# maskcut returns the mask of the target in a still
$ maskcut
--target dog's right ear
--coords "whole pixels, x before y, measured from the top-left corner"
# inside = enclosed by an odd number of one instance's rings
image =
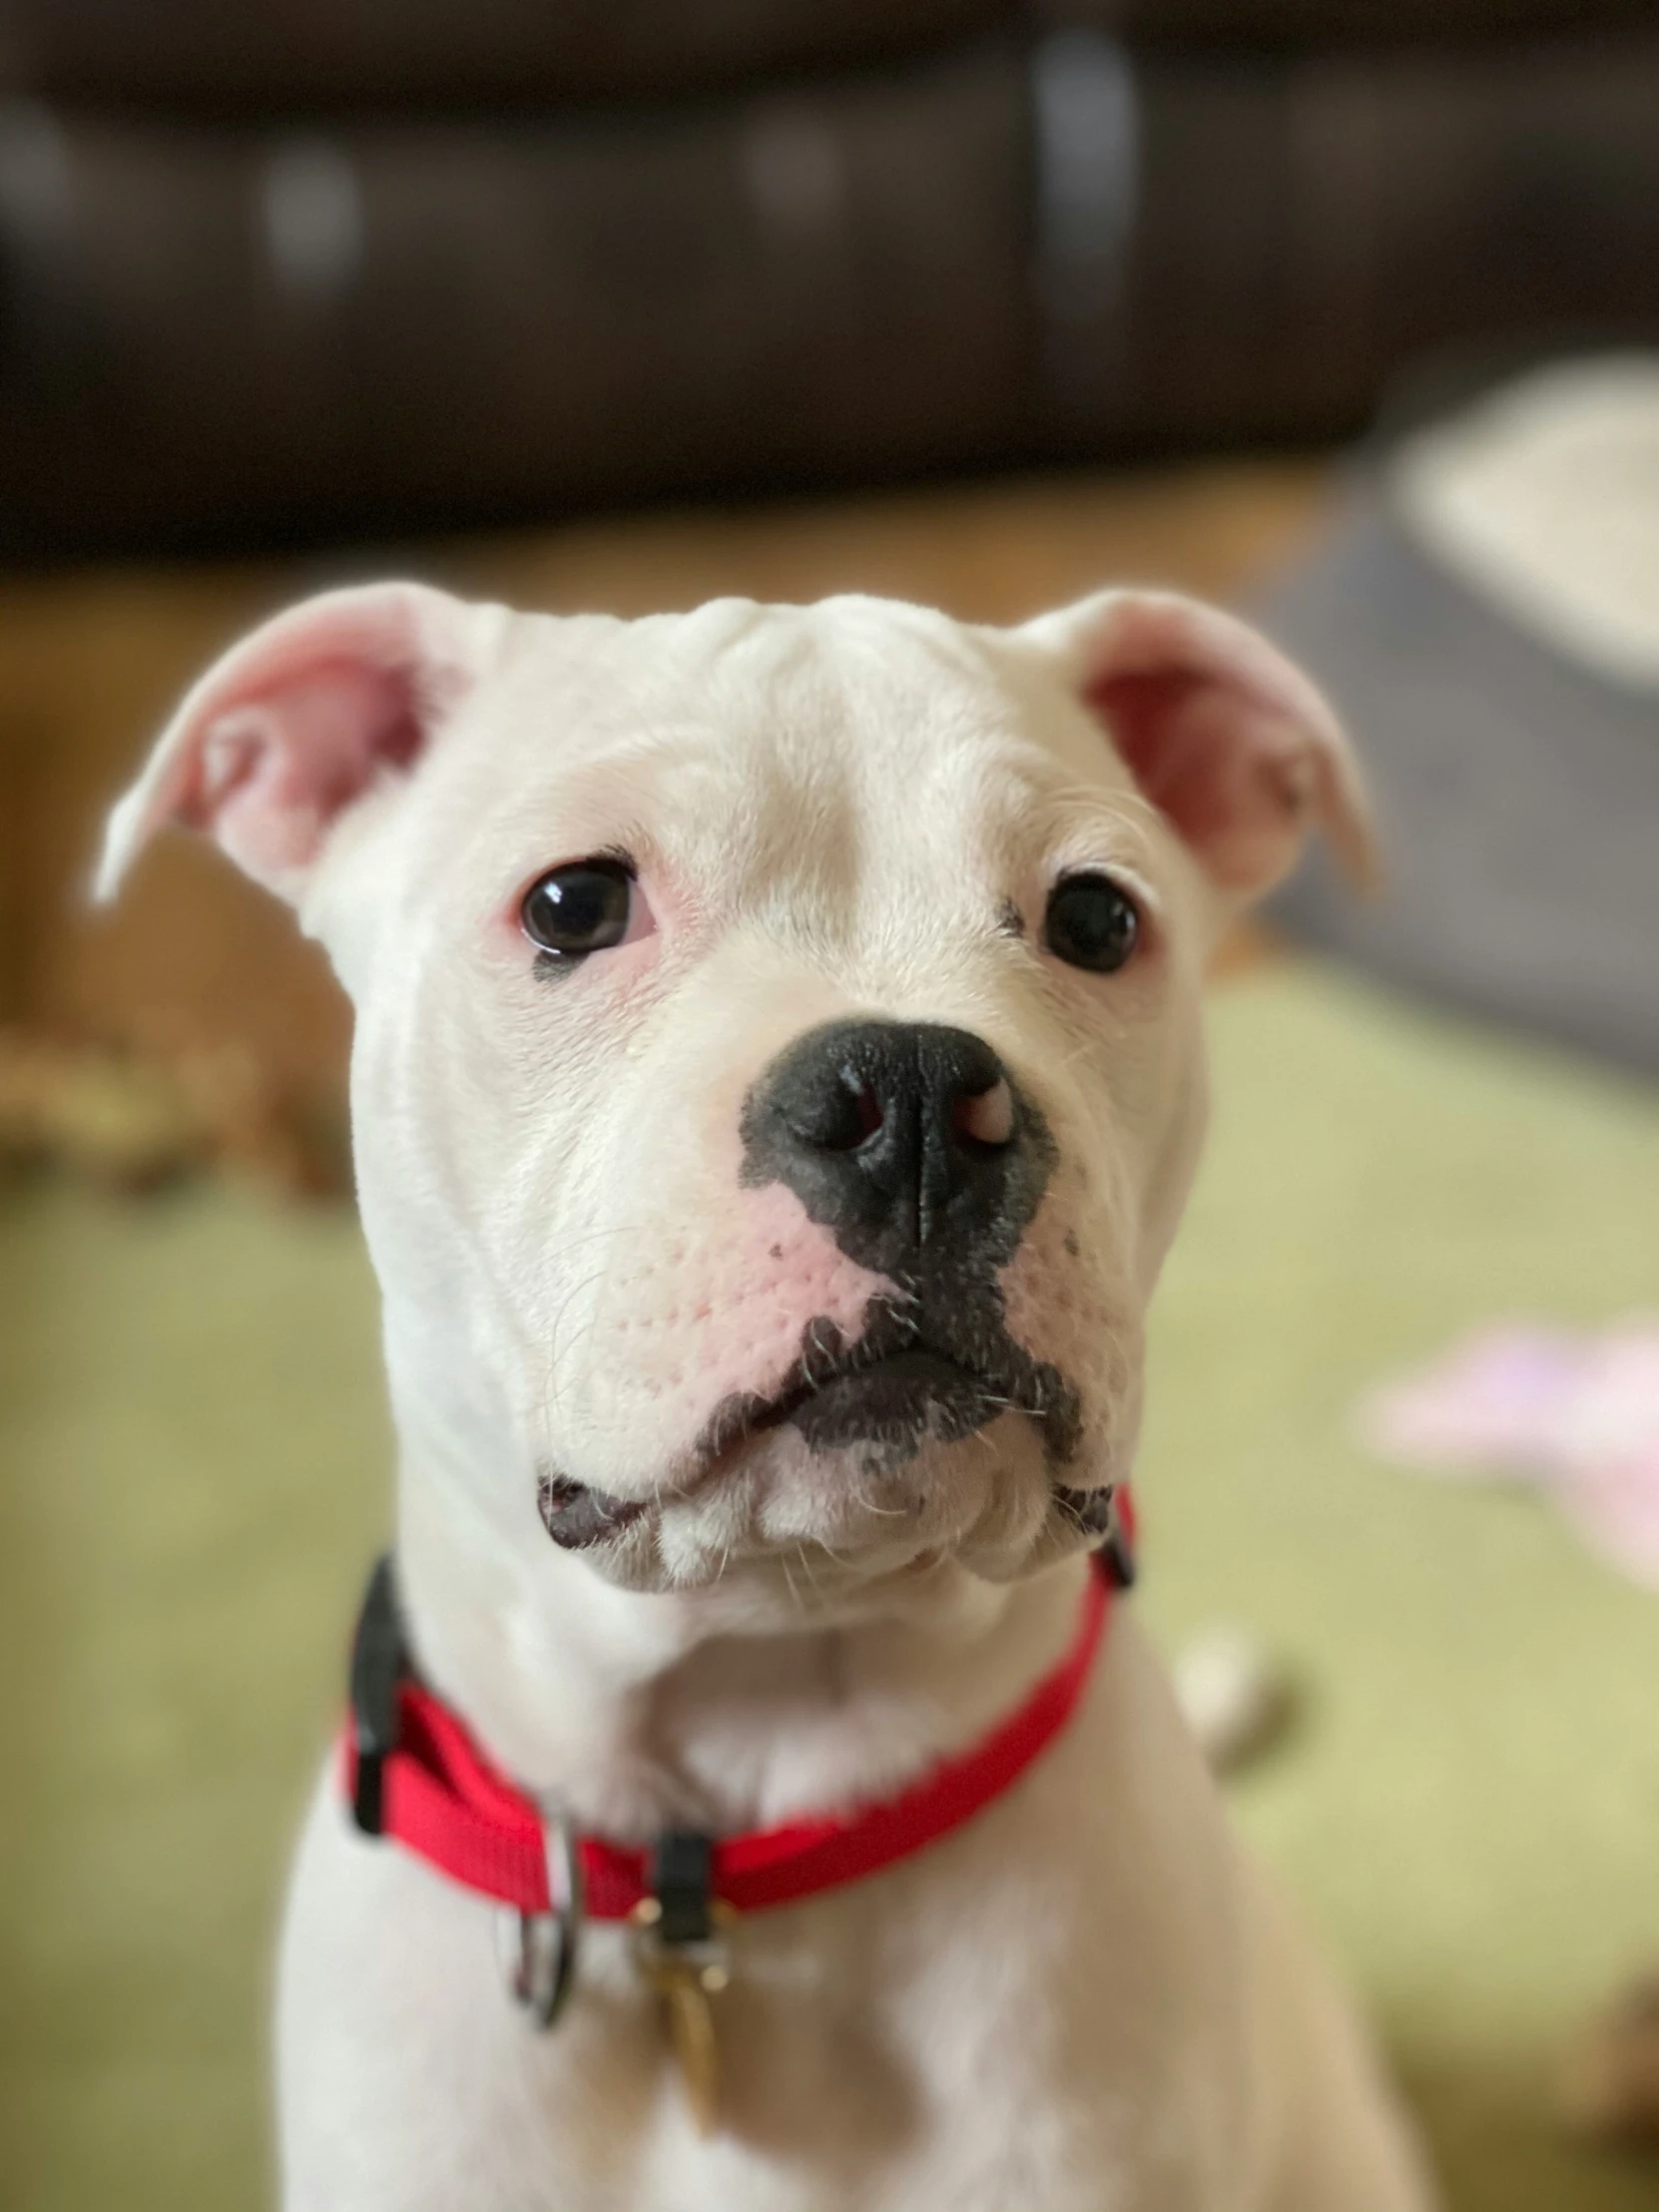
[[[297,905],[334,824],[383,781],[409,774],[443,719],[468,691],[493,656],[507,613],[499,607],[467,604],[421,584],[391,583],[326,593],[278,615],[226,654],[186,696],[137,781],[111,815],[94,890],[101,901],[114,897],[132,863],[157,830],[170,822],[207,831],[249,875]]]
[[[1235,617],[1175,593],[1113,589],[1026,624],[1014,633],[1056,665],[1077,702],[1096,720],[1144,795],[1172,827],[1229,904],[1259,899],[1290,871],[1309,829],[1322,829],[1359,885],[1375,884],[1380,871],[1371,815],[1359,767],[1329,704],[1308,677],[1263,636]]]

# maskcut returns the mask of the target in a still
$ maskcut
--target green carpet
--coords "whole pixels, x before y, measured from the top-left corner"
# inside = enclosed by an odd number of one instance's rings
[[[1590,1562],[1534,1498],[1427,1484],[1372,1465],[1348,1438],[1355,1395],[1479,1320],[1526,1313],[1587,1325],[1659,1300],[1659,1098],[1417,1016],[1302,970],[1235,986],[1216,1005],[1217,1126],[1208,1168],[1159,1306],[1143,1493],[1150,1615],[1165,1636],[1222,1614],[1257,1626],[1303,1686],[1300,1728],[1235,1794],[1244,1825],[1291,1878],[1369,1995],[1428,2126],[1457,2212],[1652,2212],[1659,2167],[1585,2155],[1558,2141],[1547,2113],[1547,2070],[1570,2020],[1627,1966],[1659,1948],[1659,1607]],[[131,1206],[39,1186],[0,1201],[0,2204],[42,2212],[226,2212],[269,2196],[264,2040],[272,1926],[288,1836],[339,1690],[342,1644],[361,1569],[386,1521],[386,1446],[370,1281],[351,1223],[206,1190]]]

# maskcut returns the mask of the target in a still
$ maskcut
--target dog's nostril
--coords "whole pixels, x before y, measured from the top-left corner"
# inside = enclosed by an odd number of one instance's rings
[[[952,1108],[952,1129],[956,1136],[992,1148],[1007,1146],[1013,1136],[1014,1110],[1012,1094],[1006,1078],[1000,1077],[985,1090],[958,1096]]]
[[[858,1124],[858,1142],[881,1129],[885,1117],[881,1098],[872,1086],[856,1078],[852,1078],[852,1101]]]
[[[833,1083],[798,1104],[788,1118],[797,1136],[818,1150],[834,1152],[855,1150],[881,1127],[884,1117],[881,1100],[874,1088],[852,1068],[843,1068]]]

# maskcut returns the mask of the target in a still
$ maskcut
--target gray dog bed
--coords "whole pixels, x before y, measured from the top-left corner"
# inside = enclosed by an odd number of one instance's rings
[[[1286,929],[1414,992],[1507,1021],[1650,1072],[1659,1072],[1659,358],[1627,356],[1541,371],[1395,443],[1361,471],[1333,540],[1257,608],[1265,627],[1311,669],[1341,709],[1363,753],[1379,806],[1389,881],[1378,903],[1358,903],[1317,853],[1274,904]]]

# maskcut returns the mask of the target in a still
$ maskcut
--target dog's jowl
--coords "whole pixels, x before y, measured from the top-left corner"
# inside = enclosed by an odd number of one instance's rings
[[[1359,873],[1371,849],[1360,779],[1323,699],[1267,643],[1230,618],[1168,595],[1114,592],[1007,631],[868,599],[781,609],[734,601],[638,623],[523,615],[392,584],[303,604],[236,648],[191,693],[109,828],[105,891],[168,822],[206,831],[325,943],[356,1008],[352,1090],[360,1213],[380,1284],[398,1457],[395,1543],[359,1625],[346,1739],[319,1782],[293,1879],[278,1974],[279,2135],[286,2212],[1411,2212],[1429,2201],[1411,2143],[1337,1986],[1276,1891],[1237,1846],[1128,1596],[1145,1314],[1189,1187],[1206,1117],[1200,985],[1215,937],[1323,830]]]

